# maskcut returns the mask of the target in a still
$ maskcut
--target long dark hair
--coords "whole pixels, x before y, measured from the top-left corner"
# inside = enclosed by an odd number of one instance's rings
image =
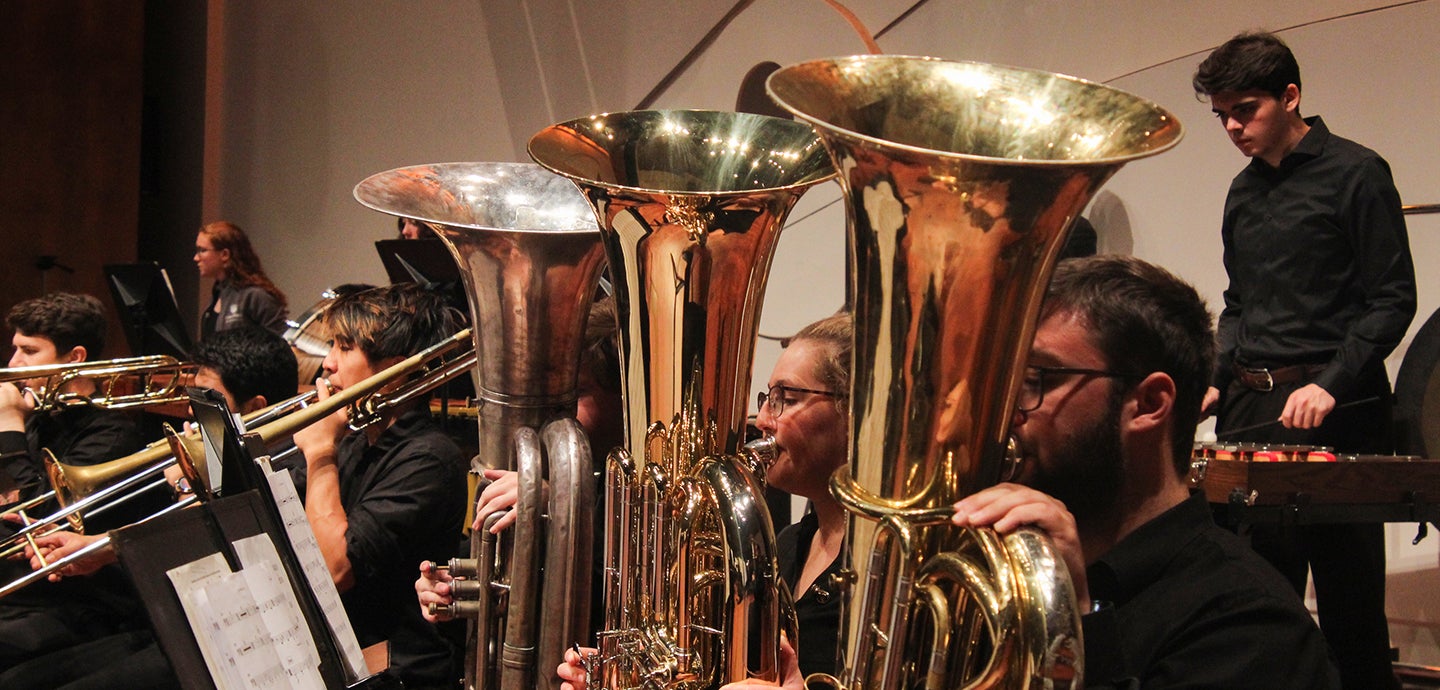
[[[215,250],[229,250],[230,260],[226,267],[227,274],[226,279],[235,285],[243,287],[253,286],[259,287],[272,296],[283,306],[287,306],[287,300],[283,292],[266,276],[258,256],[255,252],[247,236],[239,226],[227,221],[218,221],[203,225],[199,232],[210,240]]]

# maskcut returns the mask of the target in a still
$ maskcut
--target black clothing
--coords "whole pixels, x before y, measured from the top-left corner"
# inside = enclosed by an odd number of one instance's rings
[[[0,601],[0,672],[32,658],[109,635],[148,628],[148,618],[124,571],[113,564],[88,577],[36,582]],[[91,465],[127,456],[144,446],[136,426],[128,414],[85,406],[71,406],[52,413],[35,413],[26,420],[26,432],[0,432],[0,450],[6,459],[7,469],[27,467],[43,476],[40,448],[48,449],[66,464]],[[149,505],[131,506],[127,502],[98,520],[87,520],[87,529],[97,532],[138,517],[134,514]],[[29,562],[7,562],[0,569],[6,582],[29,572]],[[13,533],[13,526],[6,522],[0,532]],[[48,483],[43,487],[32,487],[30,495],[49,488]],[[35,513],[51,513],[54,504]]]
[[[22,500],[50,490],[44,466],[42,449],[47,449],[58,459],[70,465],[92,465],[120,458],[141,449],[144,445],[138,427],[128,413],[100,409],[86,405],[65,407],[52,413],[36,412],[26,419],[24,432],[12,431],[0,432],[0,462],[20,487]]]
[[[832,579],[842,570],[842,560],[837,557],[804,593],[795,593],[795,606],[800,634],[797,652],[799,667],[803,676],[818,673],[836,674],[837,649],[841,616],[841,590]],[[777,535],[777,552],[780,578],[787,583],[798,582],[806,561],[813,538],[818,530],[818,520],[813,513],[807,513],[799,522],[788,526]]]
[[[337,449],[341,500],[349,523],[346,532],[347,554],[356,584],[340,596],[362,648],[386,639],[390,642],[391,671],[409,687],[453,686],[460,673],[453,665],[451,648],[434,626],[424,620],[416,603],[413,583],[421,560],[444,562],[454,555],[466,509],[466,462],[456,445],[435,425],[426,406],[406,411],[370,446],[364,433],[352,433],[341,441]]]
[[[181,685],[149,630],[145,629],[115,634],[54,652],[27,662],[0,674],[0,687],[10,690],[179,690]]]
[[[1415,279],[1405,223],[1388,164],[1373,151],[1330,133],[1319,116],[1307,119],[1311,129],[1276,169],[1256,157],[1233,181],[1226,200],[1222,228],[1225,267],[1230,279],[1217,331],[1223,364],[1234,360],[1251,367],[1267,367],[1314,363],[1329,365],[1314,381],[1341,402],[1349,397],[1363,370],[1381,363],[1403,337],[1416,309]],[[1216,387],[1225,392],[1231,370],[1218,366]]]
[[[217,332],[250,325],[262,327],[277,334],[283,334],[287,327],[286,320],[288,312],[278,299],[258,286],[237,286],[227,280],[217,281],[212,290],[212,301],[202,313],[200,335],[202,340]],[[217,301],[221,305],[222,313],[215,312]]]
[[[1311,129],[1275,169],[1257,157],[1234,179],[1226,202],[1222,232],[1226,269],[1230,279],[1218,328],[1221,358],[1215,381],[1222,394],[1216,426],[1220,441],[1331,446],[1341,453],[1389,453],[1393,450],[1389,384],[1383,362],[1405,334],[1416,308],[1414,269],[1399,198],[1387,163],[1373,151],[1330,133],[1319,117],[1306,119]],[[1321,524],[1287,531],[1267,524],[1253,528],[1253,547],[1284,573],[1300,593],[1304,591],[1307,565],[1316,582],[1321,626],[1334,649],[1346,688],[1398,688],[1390,668],[1388,628],[1384,612],[1385,565],[1382,530]],[[1374,397],[1373,402],[1333,411],[1316,430],[1285,429],[1277,424],[1235,436],[1225,431],[1278,420],[1291,393],[1311,383],[1319,385],[1341,405]],[[1232,381],[1231,362],[1248,367],[1271,368],[1317,365],[1299,379],[1263,392]]]
[[[1086,569],[1091,598],[1103,608],[1083,617],[1086,688],[1161,688],[1170,687],[1323,689],[1340,687],[1324,639],[1299,599],[1276,572],[1234,535],[1214,525],[1204,494],[1196,494],[1133,532]]]
[[[1062,247],[1060,257],[1062,259],[1093,256],[1097,253],[1098,235],[1092,223],[1083,216],[1078,216],[1075,221],[1065,243]]]
[[[1263,523],[1248,526],[1252,547],[1281,572],[1301,597],[1306,590],[1307,574],[1313,574],[1320,624],[1335,653],[1345,688],[1399,688],[1391,667],[1388,622],[1384,612],[1386,563],[1383,524],[1329,524],[1285,525]],[[1244,434],[1247,442],[1330,447],[1357,453],[1387,453],[1391,450],[1389,385],[1383,367],[1366,373],[1356,390],[1357,398],[1378,396],[1377,402],[1333,411],[1318,429],[1285,429],[1278,424]],[[1312,381],[1307,377],[1263,393],[1232,383],[1226,397],[1226,423],[1241,425],[1247,423],[1227,421],[1278,419],[1291,393]]]

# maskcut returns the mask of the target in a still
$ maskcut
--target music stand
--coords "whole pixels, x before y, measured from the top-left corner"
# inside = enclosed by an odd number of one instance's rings
[[[167,273],[157,263],[113,264],[103,266],[132,355],[170,355],[182,360],[186,359],[193,344],[182,318]]]
[[[459,268],[441,239],[406,240],[402,239],[376,240],[375,246],[392,284],[410,282],[415,282],[427,287],[438,284],[457,283],[460,279]]]

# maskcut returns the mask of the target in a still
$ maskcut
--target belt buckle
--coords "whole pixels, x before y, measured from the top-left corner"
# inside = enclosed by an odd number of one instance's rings
[[[1271,392],[1274,388],[1274,378],[1268,368],[1251,368],[1236,365],[1242,379],[1247,386],[1259,392]]]
[[[1271,392],[1274,388],[1274,380],[1270,370],[1267,368],[1258,370],[1264,377],[1263,386],[1256,388],[1261,392]]]

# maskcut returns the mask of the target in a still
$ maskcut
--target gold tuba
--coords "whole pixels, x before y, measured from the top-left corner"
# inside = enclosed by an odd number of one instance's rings
[[[952,502],[1011,476],[1016,460],[1008,434],[1019,384],[1048,280],[1071,224],[1097,189],[1126,162],[1166,150],[1182,136],[1179,122],[1155,104],[1102,85],[1042,72],[971,63],[876,55],[805,62],[772,74],[766,87],[779,104],[816,128],[836,163],[848,208],[855,314],[850,463],[832,478],[832,491],[852,514],[847,540],[851,584],[843,630],[844,687],[852,689],[1080,687],[1083,668],[1079,615],[1068,575],[1048,539],[1031,529],[1001,537],[990,530],[956,530],[948,521]]]
[[[626,418],[625,447],[612,452],[606,466],[605,621],[598,666],[590,675],[598,690],[671,687],[710,688],[747,677],[747,669],[777,680],[778,630],[794,611],[777,579],[773,529],[761,493],[759,459],[742,449],[754,339],[768,270],[783,219],[806,188],[834,176],[827,157],[809,127],[778,118],[707,111],[641,111],[601,115],[550,126],[530,139],[530,155],[542,165],[575,181],[590,201],[601,226],[616,292]],[[766,634],[755,669],[747,657],[751,623]]]
[[[595,221],[584,198],[566,181],[530,163],[445,163],[402,168],[370,176],[354,189],[360,203],[385,213],[417,219],[434,229],[459,265],[469,301],[479,369],[476,392],[479,409],[479,452],[472,467],[514,470],[519,474],[518,520],[498,544],[487,527],[472,534],[472,557],[451,562],[451,574],[467,578],[454,584],[455,614],[474,618],[467,647],[466,687],[523,690],[559,687],[553,670],[567,645],[588,637],[594,512],[594,476],[588,440],[576,420],[577,378],[586,320],[604,258]],[[542,489],[548,479],[550,500],[544,506]]]

